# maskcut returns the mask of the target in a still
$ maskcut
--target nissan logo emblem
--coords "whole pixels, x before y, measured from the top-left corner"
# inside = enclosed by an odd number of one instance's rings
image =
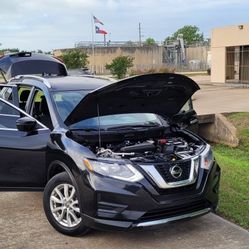
[[[182,174],[182,168],[177,165],[172,166],[169,170],[169,171],[173,178],[174,177],[176,179],[180,178]]]

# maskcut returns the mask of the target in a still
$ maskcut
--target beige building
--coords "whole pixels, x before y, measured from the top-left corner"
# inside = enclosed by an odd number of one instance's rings
[[[249,83],[249,24],[243,24],[237,25],[229,26],[221,28],[216,28],[212,30],[211,45],[212,62],[211,71],[211,81],[224,83],[228,82],[235,83]]]

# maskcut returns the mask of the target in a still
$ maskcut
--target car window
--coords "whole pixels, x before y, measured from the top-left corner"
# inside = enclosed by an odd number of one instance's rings
[[[2,101],[0,101],[0,115],[18,115],[20,114],[18,110],[17,110],[11,106]]]
[[[35,92],[32,102],[31,107],[31,115],[35,117],[38,115],[39,115],[39,111],[41,103],[42,98],[44,95],[43,91],[39,89],[36,89]]]
[[[29,86],[20,86],[18,89],[18,96],[19,102],[19,106],[22,110],[26,111],[26,107],[27,101],[29,97],[31,91],[31,87]]]
[[[62,120],[64,121],[76,106],[85,96],[89,91],[80,90],[78,91],[64,91],[54,92],[53,95],[53,99],[56,105],[57,110]]]
[[[185,105],[181,108],[180,113],[183,112],[187,112],[193,109],[192,100],[190,99],[184,104]]]
[[[0,100],[0,128],[7,128],[16,129],[16,121],[20,116],[20,112],[13,107],[4,102]]]
[[[1,98],[12,103],[13,103],[13,88],[11,87],[4,87],[1,89],[0,96]]]
[[[39,89],[36,89],[35,92],[34,98],[33,98],[31,106],[31,116],[32,116],[46,126],[51,129],[53,128],[53,126],[49,109],[46,98],[43,91]]]

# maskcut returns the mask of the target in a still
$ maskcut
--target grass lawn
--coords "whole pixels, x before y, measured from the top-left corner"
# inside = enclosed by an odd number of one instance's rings
[[[234,125],[237,129],[240,142],[239,146],[236,148],[232,148],[222,145],[214,145],[214,150],[216,158],[222,170],[221,184],[220,189],[220,200],[218,213],[219,212],[221,216],[223,216],[249,230],[249,113],[237,113],[226,116]]]

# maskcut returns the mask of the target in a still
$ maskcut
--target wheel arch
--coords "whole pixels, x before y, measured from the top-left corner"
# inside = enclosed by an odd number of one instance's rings
[[[78,194],[78,198],[80,202],[80,206],[81,204],[81,197],[78,184],[77,185],[76,179],[77,175],[81,174],[80,173],[79,169],[72,159],[68,156],[62,153],[59,152],[50,157],[47,170],[47,177],[46,182],[47,182],[53,177],[58,174],[62,172],[66,172],[69,176],[71,181],[75,188]]]
[[[49,164],[47,174],[47,181],[48,181],[54,176],[62,172],[66,172],[72,179],[73,175],[71,171],[65,162],[59,159],[57,159],[53,161]]]

